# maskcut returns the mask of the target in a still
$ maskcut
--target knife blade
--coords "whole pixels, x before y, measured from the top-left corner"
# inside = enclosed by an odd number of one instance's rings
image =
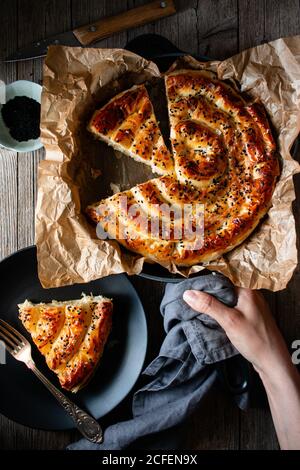
[[[154,1],[142,6],[134,8],[114,16],[102,18],[92,24],[83,26],[71,31],[66,32],[35,42],[29,46],[21,49],[5,58],[5,62],[13,62],[38,58],[46,55],[48,46],[53,45],[62,45],[74,47],[79,46],[84,47],[114,34],[128,29],[132,27],[136,27],[176,13],[176,11],[173,0],[166,0],[164,1]]]
[[[43,57],[47,54],[47,50],[48,46],[53,45],[62,45],[75,47],[78,46],[82,46],[78,39],[77,39],[72,31],[64,33],[47,38],[36,42],[27,47],[20,50],[12,54],[5,59],[5,62],[14,62],[18,61],[34,59],[38,58]]]

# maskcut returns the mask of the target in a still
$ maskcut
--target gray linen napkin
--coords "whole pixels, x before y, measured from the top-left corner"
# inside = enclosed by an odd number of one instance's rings
[[[70,450],[119,450],[127,447],[141,437],[154,434],[181,424],[196,408],[215,382],[217,377],[217,372],[213,364],[238,354],[220,326],[207,315],[197,313],[187,305],[182,296],[185,290],[192,289],[203,291],[213,295],[219,300],[231,307],[235,306],[237,300],[234,288],[230,281],[220,274],[212,273],[183,281],[175,284],[167,284],[161,307],[166,335],[157,358],[153,360],[143,373],[152,378],[152,381],[136,392],[133,397],[132,409],[133,419],[109,426],[105,431],[103,444],[99,445],[93,444],[83,439],[69,446]]]

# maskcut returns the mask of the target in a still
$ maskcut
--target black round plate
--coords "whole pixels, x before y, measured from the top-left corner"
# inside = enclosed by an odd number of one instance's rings
[[[113,328],[98,370],[88,385],[76,394],[68,394],[73,401],[93,415],[97,419],[108,413],[125,397],[135,384],[143,366],[147,345],[147,327],[144,311],[138,295],[125,274],[114,275],[88,283],[52,289],[43,289],[38,278],[37,271],[36,248],[30,247],[15,253],[0,263],[0,276],[1,280],[0,295],[1,302],[0,317],[22,332],[33,343],[19,320],[17,304],[27,299],[36,302],[48,302],[52,300],[66,300],[80,298],[82,293],[107,296],[114,300],[114,313]],[[17,422],[35,428],[57,430],[74,428],[73,422],[44,386],[39,381],[24,365],[6,354],[6,364],[0,365],[0,413]],[[38,368],[59,388],[57,377],[47,367],[43,357],[33,344],[32,349],[33,358]]]

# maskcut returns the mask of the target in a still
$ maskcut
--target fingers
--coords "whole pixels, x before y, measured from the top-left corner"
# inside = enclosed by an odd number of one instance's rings
[[[188,304],[192,308],[197,311],[201,313],[205,313],[213,318],[225,329],[229,327],[235,320],[239,316],[239,312],[234,309],[227,306],[221,302],[211,295],[200,291],[188,290],[183,293],[183,298]]]
[[[259,321],[262,316],[271,316],[270,309],[267,302],[263,295],[260,291],[243,288],[239,287],[237,290],[238,299],[236,309],[242,312],[245,317],[254,321],[255,320]]]

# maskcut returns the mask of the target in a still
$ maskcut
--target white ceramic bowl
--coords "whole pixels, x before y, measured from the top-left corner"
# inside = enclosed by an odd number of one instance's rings
[[[42,147],[42,144],[39,138],[21,142],[19,142],[12,138],[7,127],[3,121],[2,117],[2,113],[0,111],[0,146],[1,146],[7,149],[12,150],[19,152],[27,152],[31,151],[36,150]],[[6,102],[7,102],[17,96],[26,96],[35,100],[41,103],[41,95],[42,87],[38,84],[33,82],[22,80],[13,82],[5,87],[6,98]],[[0,104],[0,110],[3,105],[4,104]]]

